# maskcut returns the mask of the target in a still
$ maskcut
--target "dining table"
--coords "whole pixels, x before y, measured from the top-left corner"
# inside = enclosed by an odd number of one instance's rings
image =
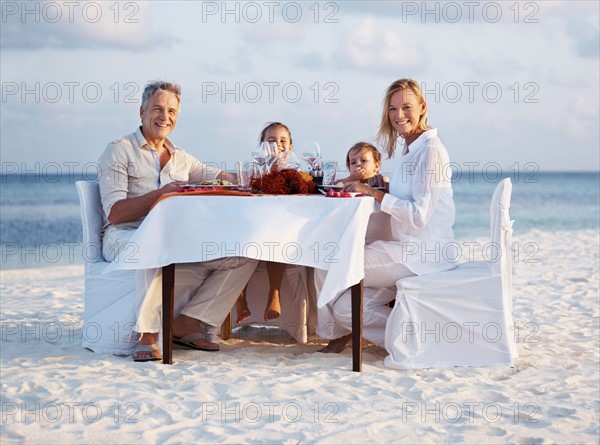
[[[162,268],[163,284],[163,363],[172,364],[174,290],[175,268],[178,263],[199,262],[234,256],[306,266],[327,271],[317,295],[317,307],[322,308],[347,289],[351,287],[352,303],[352,369],[360,372],[362,367],[362,312],[365,236],[370,216],[375,209],[375,199],[364,196],[340,197],[327,197],[320,194],[298,195],[272,195],[215,190],[190,193],[172,193],[157,202],[129,241],[135,248],[135,252],[127,259],[111,264],[110,269],[135,269]]]

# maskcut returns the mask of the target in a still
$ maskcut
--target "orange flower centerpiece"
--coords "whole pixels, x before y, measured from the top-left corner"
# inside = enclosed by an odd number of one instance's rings
[[[301,171],[291,170],[284,170],[282,171],[274,171],[263,176],[262,181],[262,193],[269,194],[308,194],[318,192],[310,174]],[[252,191],[254,193],[260,192],[261,182],[261,178],[254,178],[251,183]]]

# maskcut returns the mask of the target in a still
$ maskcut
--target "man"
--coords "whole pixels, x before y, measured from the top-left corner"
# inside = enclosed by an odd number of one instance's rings
[[[105,221],[103,232],[103,255],[108,262],[117,260],[136,229],[158,199],[164,194],[176,191],[177,187],[188,182],[199,182],[219,178],[226,179],[230,175],[206,165],[170,142],[167,138],[175,127],[180,110],[181,91],[179,85],[158,80],[145,86],[140,109],[141,125],[135,132],[110,143],[99,160],[100,173],[99,186]],[[175,311],[181,313],[175,319],[173,328],[174,342],[196,349],[214,351],[219,349],[216,337],[218,329],[256,268],[257,260],[239,257],[230,257],[199,263],[178,264],[176,268]],[[161,269],[140,270],[136,273],[137,313],[136,331],[140,334],[133,357],[135,361],[150,361],[161,360],[160,351],[156,343],[160,324],[161,294]]]

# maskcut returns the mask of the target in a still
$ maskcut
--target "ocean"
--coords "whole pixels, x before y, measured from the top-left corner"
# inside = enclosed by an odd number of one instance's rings
[[[0,175],[0,249],[2,269],[24,268],[83,263],[81,252],[82,234],[79,203],[75,182],[81,180],[94,180],[95,176],[74,174],[56,175],[30,174],[26,175]],[[510,214],[515,223],[513,227],[515,236],[526,233],[531,230],[552,231],[590,229],[600,229],[600,172],[538,172],[526,175],[512,173],[513,189]],[[501,178],[491,178],[482,172],[472,172],[455,177],[453,186],[456,209],[455,236],[458,242],[489,237],[489,204],[496,185]]]

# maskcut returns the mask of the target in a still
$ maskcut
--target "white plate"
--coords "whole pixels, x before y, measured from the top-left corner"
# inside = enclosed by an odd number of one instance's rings
[[[363,196],[360,193],[356,192],[345,192],[347,193],[351,196],[328,196],[325,194],[326,197],[331,198],[347,198],[359,196]],[[324,191],[323,193],[325,193]]]
[[[333,189],[331,190],[338,191],[343,190],[344,186],[336,186],[338,185],[330,186],[326,186],[322,185],[324,186],[319,186],[319,188],[322,188],[326,190]],[[381,190],[385,191],[387,189],[384,187],[372,187],[377,190]]]
[[[214,184],[216,185],[206,184],[194,184],[190,183],[190,184],[183,185],[180,187],[185,188],[191,188],[191,187],[203,189],[201,188],[217,188],[215,187],[221,188],[225,188],[229,189],[234,188],[239,188],[239,185],[232,185],[234,184],[226,185],[220,185]]]

